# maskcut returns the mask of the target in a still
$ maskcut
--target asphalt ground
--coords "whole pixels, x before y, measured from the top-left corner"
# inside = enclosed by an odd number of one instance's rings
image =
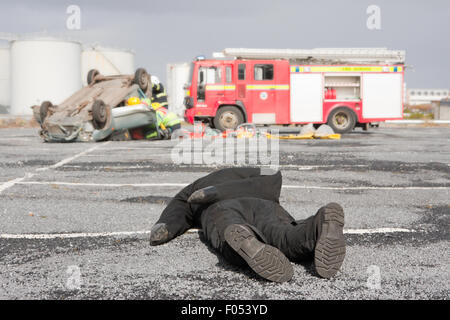
[[[343,135],[340,140],[311,140],[279,141],[279,166],[283,175],[282,205],[297,219],[307,218],[328,202],[338,202],[343,206],[346,216],[347,255],[340,272],[330,281],[317,276],[311,263],[294,264],[294,278],[280,285],[259,278],[251,271],[228,264],[209,247],[198,230],[193,230],[164,245],[151,247],[148,241],[150,229],[171,197],[185,185],[214,170],[228,165],[212,164],[175,164],[169,154],[177,144],[171,141],[141,141],[63,144],[42,142],[35,129],[0,129],[0,299],[326,299],[449,299],[450,128],[445,127],[426,128],[382,128]]]

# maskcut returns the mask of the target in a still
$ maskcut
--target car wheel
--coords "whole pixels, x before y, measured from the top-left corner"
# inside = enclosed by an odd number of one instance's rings
[[[216,128],[222,131],[231,130],[235,130],[238,126],[244,122],[244,118],[242,113],[237,107],[231,106],[220,107],[213,120],[215,128]]]
[[[101,73],[99,71],[95,69],[92,69],[88,72],[87,77],[87,84],[90,85],[95,82],[95,77]]]
[[[49,107],[50,108],[53,106],[51,102],[47,101],[43,101],[41,105],[39,110],[40,124],[43,124],[45,120],[45,119],[48,115],[49,111]]]
[[[335,133],[347,133],[353,130],[355,126],[356,122],[355,116],[353,112],[349,108],[345,107],[340,107],[333,110],[329,115],[327,124],[333,129]]]
[[[136,85],[137,83],[141,90],[143,90],[145,93],[149,87],[149,81],[150,77],[146,70],[144,68],[140,68],[136,70],[134,78],[134,82]]]
[[[103,129],[108,119],[107,107],[103,100],[95,100],[94,105],[93,103],[92,110],[93,124],[94,128],[98,130]]]

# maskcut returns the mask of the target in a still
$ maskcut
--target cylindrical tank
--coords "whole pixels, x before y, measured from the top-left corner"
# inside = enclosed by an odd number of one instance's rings
[[[179,115],[179,116],[183,116],[185,108],[184,105],[185,90],[183,86],[190,82],[189,76],[190,74],[190,63],[168,63],[167,66],[167,92],[168,98],[169,110]]]
[[[90,47],[84,47],[82,52],[81,61],[81,74],[83,85],[87,85],[87,75],[90,69],[96,69],[103,75],[132,74],[135,72],[135,67],[134,63],[135,55],[131,50],[126,50],[96,46],[92,46]]]
[[[11,114],[18,115],[31,115],[32,111],[30,107],[34,105],[40,105],[43,101],[49,100],[56,106],[81,88],[81,78],[80,74],[81,62],[81,44],[77,42],[69,41],[45,37],[47,38],[36,38],[16,40],[11,42]]]
[[[0,46],[0,113],[6,113],[6,112],[10,105],[10,50],[9,46]]]

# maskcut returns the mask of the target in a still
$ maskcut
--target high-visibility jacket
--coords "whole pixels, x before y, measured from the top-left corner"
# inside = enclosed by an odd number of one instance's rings
[[[145,136],[147,140],[148,139],[156,138],[158,135],[157,131],[160,126],[163,129],[169,129],[169,131],[172,131],[171,128],[173,126],[181,123],[181,121],[174,112],[170,112],[165,108],[161,107],[156,110],[157,126],[157,127],[152,124],[147,127],[146,130],[147,131]]]
[[[164,127],[168,128],[177,124],[181,124],[181,121],[175,113],[171,112],[169,112],[166,108],[162,107],[161,107],[156,110],[156,115],[159,127],[162,123]]]
[[[168,101],[166,92],[164,86],[161,84],[154,85],[153,83],[152,88],[152,93],[151,102],[157,102],[163,107],[168,107]]]
[[[147,98],[145,98],[141,100],[142,103],[147,105],[148,106],[152,107],[151,106],[151,99]]]

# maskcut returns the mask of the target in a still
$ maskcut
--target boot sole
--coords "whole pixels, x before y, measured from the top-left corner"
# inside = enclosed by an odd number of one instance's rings
[[[281,251],[274,247],[261,242],[257,239],[252,231],[244,226],[235,224],[227,227],[225,231],[225,239],[228,244],[245,260],[252,270],[262,277],[270,281],[277,282],[285,282],[290,280],[293,276],[293,268],[290,262],[287,258]]]
[[[344,222],[344,213],[342,207],[337,204],[330,204],[324,208],[324,220],[322,227],[321,235],[316,245],[314,255],[314,260],[316,272],[323,278],[331,278],[339,271],[345,258],[346,248],[345,240],[343,232]]]

